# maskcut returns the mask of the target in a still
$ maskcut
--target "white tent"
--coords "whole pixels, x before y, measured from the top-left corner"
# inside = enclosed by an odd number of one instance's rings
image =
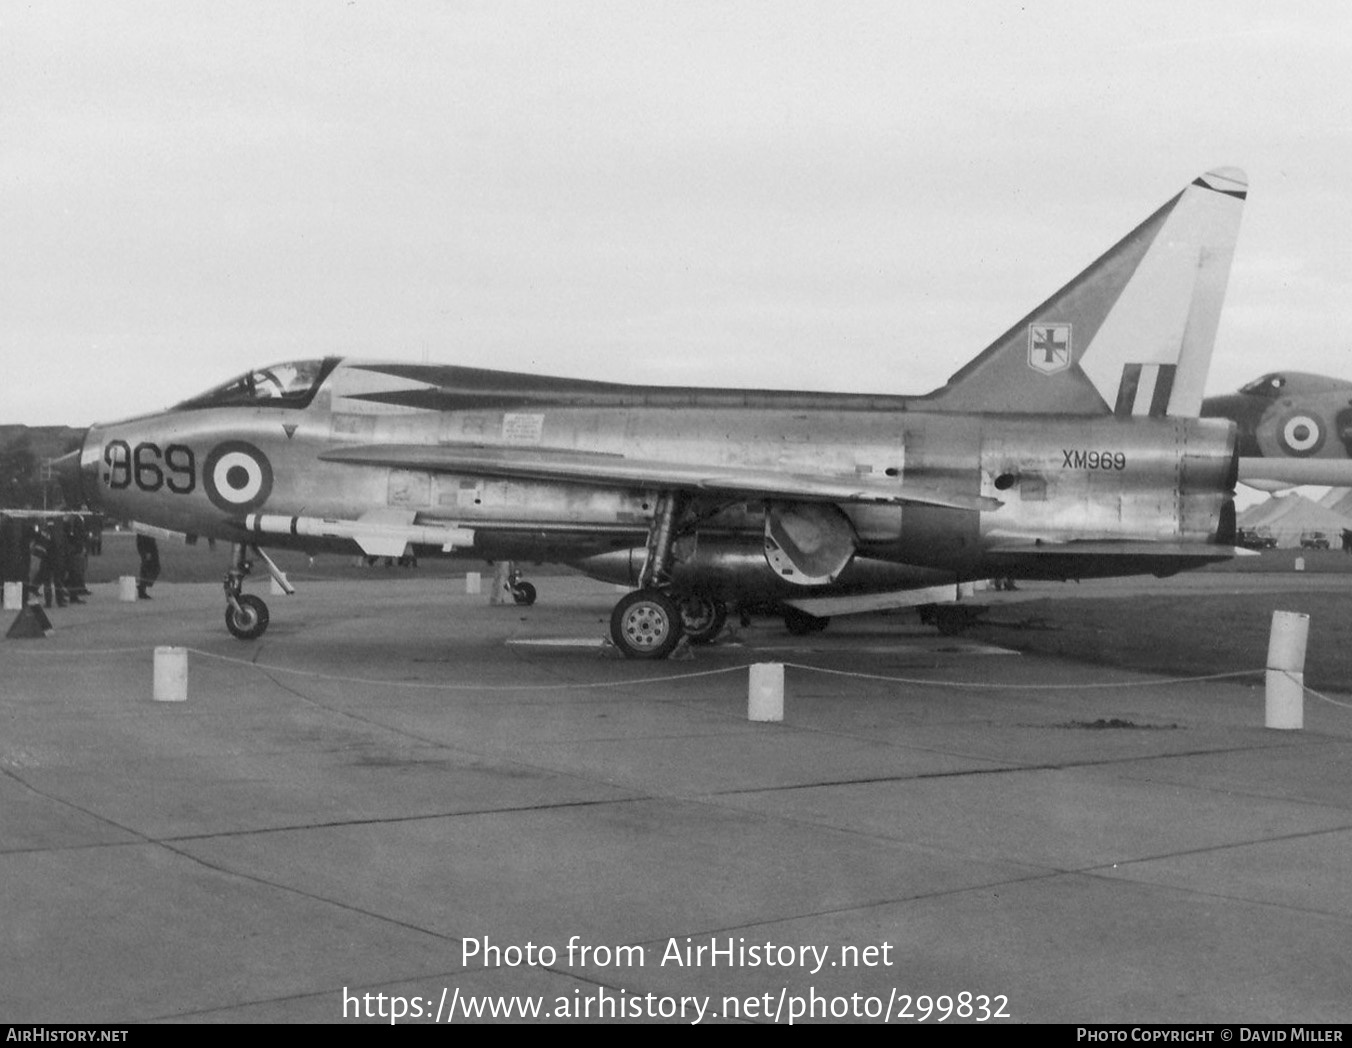
[[[1331,488],[1319,501],[1320,505],[1330,509],[1337,513],[1348,516],[1352,516],[1352,489],[1346,488]]]

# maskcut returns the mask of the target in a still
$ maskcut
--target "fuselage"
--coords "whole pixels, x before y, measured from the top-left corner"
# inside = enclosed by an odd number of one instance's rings
[[[845,524],[808,542],[848,541],[850,569],[834,572],[826,586],[848,590],[927,584],[1014,571],[1052,576],[1114,574],[1122,567],[1077,559],[1019,558],[1020,547],[1090,541],[1194,543],[1224,542],[1226,495],[1233,455],[1233,432],[1226,423],[1185,419],[961,414],[929,410],[926,398],[731,390],[658,389],[438,367],[329,359],[265,368],[167,411],[91,428],[80,460],[86,497],[112,514],[182,532],[314,551],[360,552],[348,530],[312,525],[250,533],[260,517],[456,529],[464,544],[410,538],[416,553],[571,562],[611,579],[630,570],[652,524],[658,493],[656,485],[562,481],[337,461],[326,458],[347,449],[387,446],[562,452],[738,469],[749,474],[866,478],[882,496],[835,503]],[[767,563],[762,540],[767,514],[793,515],[793,501],[694,494],[691,506],[695,524],[676,560],[688,570],[735,570],[739,588],[757,584],[766,596],[795,589]],[[993,502],[989,511],[887,500],[886,493],[919,480]]]

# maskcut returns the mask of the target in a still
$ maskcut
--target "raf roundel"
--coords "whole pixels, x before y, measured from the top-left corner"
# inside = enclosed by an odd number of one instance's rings
[[[1325,437],[1325,429],[1319,419],[1307,414],[1296,414],[1284,419],[1278,431],[1279,441],[1283,449],[1291,455],[1300,457],[1313,455],[1318,452],[1323,445]]]
[[[227,512],[248,512],[261,506],[271,493],[273,478],[271,466],[266,456],[250,443],[230,440],[213,449],[204,463],[203,480],[208,497],[215,506]]]

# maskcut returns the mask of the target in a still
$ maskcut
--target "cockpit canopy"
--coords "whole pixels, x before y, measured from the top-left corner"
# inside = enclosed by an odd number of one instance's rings
[[[191,409],[238,406],[301,408],[308,405],[319,386],[337,364],[339,358],[328,358],[287,362],[251,371],[177,405],[175,409]]]
[[[1239,392],[1243,394],[1269,397],[1274,398],[1280,395],[1286,385],[1286,378],[1282,374],[1270,373],[1259,378],[1241,387]]]

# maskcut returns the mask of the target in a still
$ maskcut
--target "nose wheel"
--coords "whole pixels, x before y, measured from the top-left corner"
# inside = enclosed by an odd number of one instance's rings
[[[616,604],[611,616],[610,631],[612,641],[627,658],[664,659],[674,650],[682,635],[681,613],[675,601],[665,593],[654,589],[643,589],[629,593]]]
[[[241,594],[235,598],[235,602],[227,604],[225,615],[226,626],[230,633],[240,640],[249,640],[256,639],[264,633],[269,623],[269,613],[266,603],[260,598],[251,594]]]
[[[269,612],[266,604],[260,597],[242,592],[243,580],[250,573],[252,565],[246,556],[246,546],[237,542],[232,549],[231,563],[224,580],[226,599],[225,620],[227,628],[232,635],[241,640],[252,640],[258,638],[266,631],[269,621]]]

